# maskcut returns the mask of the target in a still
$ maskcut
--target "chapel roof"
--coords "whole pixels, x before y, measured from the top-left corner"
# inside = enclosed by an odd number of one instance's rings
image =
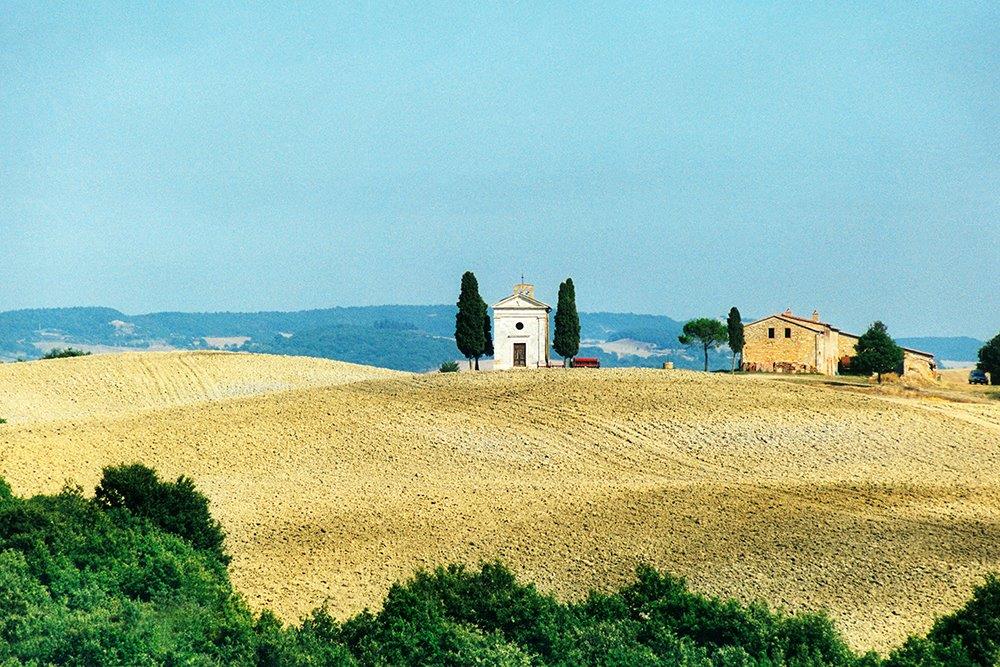
[[[535,308],[551,310],[550,306],[539,300],[534,297],[534,286],[523,282],[514,286],[513,293],[498,302],[492,306],[493,309],[514,308],[522,309],[525,308]]]

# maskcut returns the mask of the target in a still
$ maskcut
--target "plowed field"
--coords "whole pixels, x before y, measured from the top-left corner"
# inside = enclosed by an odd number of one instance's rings
[[[0,472],[20,494],[57,490],[69,478],[91,489],[103,465],[141,460],[169,476],[188,474],[206,491],[229,536],[233,579],[253,605],[272,607],[290,621],[325,601],[341,617],[380,603],[388,585],[423,565],[500,558],[542,588],[568,598],[622,584],[641,560],[687,576],[695,589],[795,609],[826,608],[856,647],[886,649],[962,603],[987,571],[1000,571],[1000,403],[983,399],[966,403],[878,395],[770,378],[645,370],[561,370],[409,376],[364,369],[352,382],[243,397],[207,392],[204,399],[156,399],[159,389],[134,389],[142,409],[125,409],[130,395],[110,395],[105,415],[98,396],[86,399],[75,416],[68,388],[54,401],[60,421],[45,422],[41,388],[21,389],[19,403],[32,420],[0,426]],[[240,356],[249,383],[262,388],[302,360]],[[154,355],[135,360],[135,369],[169,359],[169,373],[184,375],[217,355]]]
[[[237,396],[247,396],[307,387],[335,385],[359,380],[401,375],[388,370],[312,358],[206,352],[150,352],[89,356],[0,365],[0,416],[11,422],[19,422],[92,416],[105,417]]]

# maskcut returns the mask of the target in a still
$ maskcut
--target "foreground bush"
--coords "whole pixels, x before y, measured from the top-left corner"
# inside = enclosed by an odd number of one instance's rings
[[[22,500],[10,496],[5,486],[0,489],[0,665],[12,660],[39,664],[122,665],[167,664],[251,664],[253,641],[252,616],[231,588],[225,567],[217,558],[127,512],[106,512],[76,489],[68,489],[59,495]]]
[[[1000,579],[991,576],[964,608],[937,621],[926,637],[912,638],[887,658],[852,653],[827,617],[813,614],[787,615],[758,604],[748,606],[691,593],[684,581],[648,567],[638,568],[635,582],[613,594],[592,594],[581,603],[565,604],[517,580],[501,563],[486,564],[471,570],[457,564],[422,573],[391,588],[379,613],[364,612],[340,624],[321,608],[295,626],[285,626],[268,611],[255,617],[231,587],[225,567],[221,533],[206,546],[191,543],[216,524],[205,524],[208,503],[189,481],[168,484],[142,465],[107,468],[96,499],[85,499],[80,489],[67,488],[60,495],[18,499],[0,479],[0,664],[159,665],[690,665],[705,666],[794,665],[985,666],[1000,662]],[[151,506],[160,501],[191,517],[173,524]]]
[[[153,470],[140,464],[104,468],[102,480],[95,491],[95,501],[106,508],[124,508],[136,516],[146,518],[161,529],[185,539],[196,548],[211,551],[223,564],[228,564],[229,558],[223,549],[224,533],[220,525],[210,516],[207,498],[195,489],[193,481],[183,475],[173,483],[161,481]]]

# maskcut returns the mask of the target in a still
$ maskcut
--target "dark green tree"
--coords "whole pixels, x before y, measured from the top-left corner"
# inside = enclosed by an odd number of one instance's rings
[[[979,360],[977,367],[990,375],[990,381],[992,385],[1000,385],[1000,332],[981,348],[978,353]]]
[[[486,343],[484,335],[484,319],[486,315],[485,303],[479,293],[477,280],[472,272],[467,271],[462,275],[460,294],[457,306],[455,338],[458,349],[469,361],[470,368],[472,368],[472,360],[475,360],[475,369],[479,370],[478,361],[486,349]]]
[[[683,333],[678,338],[680,343],[686,345],[699,345],[703,348],[704,360],[704,370],[708,371],[708,352],[710,348],[720,346],[728,341],[728,329],[719,321],[712,318],[699,318],[688,321],[683,327]]]
[[[553,346],[557,354],[564,358],[564,366],[569,366],[572,358],[579,352],[580,340],[580,324],[575,302],[575,288],[571,278],[567,278],[559,287],[557,309],[555,316],[555,326]]]
[[[876,321],[869,328],[858,340],[855,356],[851,363],[851,370],[860,374],[867,375],[875,374],[879,383],[883,374],[891,372],[901,372],[904,358],[904,352],[889,335],[886,326],[880,321]]]
[[[483,325],[483,331],[485,344],[483,352],[483,356],[492,357],[495,351],[494,350],[491,326],[491,319],[488,313],[488,305],[483,301],[482,306],[484,314]]]
[[[729,312],[727,320],[728,344],[732,352],[732,366],[731,370],[735,371],[737,355],[742,363],[742,353],[745,342],[744,333],[744,328],[739,310],[734,306]]]

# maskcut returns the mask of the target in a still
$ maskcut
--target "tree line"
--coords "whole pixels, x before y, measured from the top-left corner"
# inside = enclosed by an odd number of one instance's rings
[[[855,375],[876,376],[877,382],[881,382],[885,373],[903,373],[905,352],[889,334],[887,326],[881,321],[874,321],[859,338],[849,367],[841,369],[845,373]],[[678,337],[679,343],[700,347],[704,357],[704,370],[708,371],[708,350],[727,344],[732,353],[731,372],[738,368],[737,357],[742,362],[743,349],[745,345],[744,329],[739,310],[734,306],[729,312],[725,325],[715,318],[696,318],[685,323],[682,334]],[[989,373],[991,384],[1000,386],[1000,332],[979,350],[977,368]]]
[[[848,373],[868,376],[876,375],[877,381],[881,383],[883,374],[894,372],[902,373],[904,360],[904,351],[889,335],[886,325],[880,321],[875,321],[859,339],[849,369],[845,369]],[[731,372],[736,369],[738,356],[741,363],[745,341],[744,328],[739,310],[734,306],[730,310],[725,324],[715,318],[698,318],[686,322],[678,341],[686,345],[695,345],[701,347],[704,355],[704,370],[708,371],[708,351],[727,343],[732,353]]]
[[[137,464],[106,468],[94,497],[87,498],[80,487],[67,486],[60,494],[18,498],[0,478],[0,665],[241,665],[265,667],[420,665],[687,665],[701,667],[755,665],[889,667],[990,666],[1000,661],[1000,578],[988,576],[962,608],[937,620],[925,635],[913,636],[886,656],[853,652],[830,619],[821,613],[784,614],[758,602],[749,605],[694,593],[682,579],[643,565],[623,587],[565,603],[519,580],[502,563],[487,563],[471,568],[458,564],[421,572],[391,587],[380,609],[337,620],[322,606],[296,623],[284,624],[271,611],[252,612],[230,582],[222,530],[208,511],[208,500],[187,477],[165,482],[150,468]]]
[[[469,368],[479,370],[479,359],[494,355],[491,322],[487,305],[480,295],[476,276],[469,270],[462,275],[456,318],[455,338],[458,349],[469,362]],[[731,373],[741,366],[745,340],[744,327],[739,309],[734,306],[730,310],[724,323],[713,317],[699,317],[686,322],[678,339],[681,344],[699,348],[703,357],[703,370],[709,371],[709,351],[727,345],[731,352]],[[880,383],[884,374],[903,371],[905,352],[889,335],[886,325],[880,321],[874,321],[859,339],[849,368],[842,369],[846,373],[870,376],[874,374]],[[575,287],[571,278],[567,278],[559,287],[553,342],[553,348],[567,367],[580,350],[580,322],[575,300]],[[1000,385],[1000,332],[980,349],[977,368],[989,373],[992,385]],[[442,364],[442,370],[456,370],[449,365],[447,369]]]

